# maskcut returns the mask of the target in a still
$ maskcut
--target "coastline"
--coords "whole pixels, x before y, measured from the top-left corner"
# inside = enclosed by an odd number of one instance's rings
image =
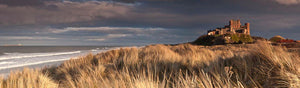
[[[21,64],[9,65],[0,67],[0,76],[3,75],[1,76],[5,78],[12,72],[21,71],[25,68],[34,69],[40,69],[49,67],[53,67],[61,65],[64,62],[71,59],[76,59],[80,57],[84,56],[90,53],[95,54],[93,55],[100,53],[108,51],[123,48],[121,47],[114,47],[110,48],[105,48],[102,50],[91,49],[90,51],[85,53],[81,52],[81,53],[79,52],[78,54],[74,53],[74,54],[76,54],[71,57],[68,58],[56,59],[54,56],[52,60],[49,60],[36,62],[25,64],[27,63]],[[14,59],[18,60],[19,59],[26,58],[43,57],[48,56],[52,56],[68,54],[73,54],[73,52],[72,50],[71,52],[50,52],[51,53],[50,54],[46,54],[46,53],[50,53],[48,52],[39,53],[35,53],[37,54],[33,56],[22,56],[4,57],[0,57],[0,61],[2,65],[6,63],[8,63],[7,60]],[[5,53],[1,55],[15,54],[13,53]],[[14,46],[4,46],[7,47],[16,47]],[[75,50],[74,52],[78,52],[80,50],[76,51]],[[27,54],[31,54],[29,53],[25,53],[25,55]],[[45,56],[42,54],[45,53]],[[17,47],[21,47],[21,46],[19,46]],[[40,54],[42,55],[37,55]],[[32,47],[31,45],[30,47]]]

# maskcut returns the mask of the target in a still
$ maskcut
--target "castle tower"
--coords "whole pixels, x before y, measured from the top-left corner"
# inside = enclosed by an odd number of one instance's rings
[[[241,26],[240,20],[230,20],[229,25],[230,23],[230,31],[234,33],[235,33],[235,30],[239,29]]]
[[[247,32],[246,32],[249,36],[250,34],[250,23],[245,23],[246,28]]]

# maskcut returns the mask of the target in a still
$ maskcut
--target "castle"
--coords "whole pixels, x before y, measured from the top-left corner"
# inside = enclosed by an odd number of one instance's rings
[[[225,25],[225,27],[221,28],[217,28],[214,30],[209,30],[207,34],[208,35],[216,35],[231,34],[243,34],[250,35],[250,23],[245,23],[245,25],[243,26],[241,25],[240,20],[230,20],[229,23],[229,25]]]

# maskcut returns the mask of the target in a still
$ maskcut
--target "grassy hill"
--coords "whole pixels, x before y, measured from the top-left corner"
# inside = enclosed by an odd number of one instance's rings
[[[58,67],[44,68],[41,70],[34,70],[26,69],[20,72],[13,72],[6,78],[0,78],[0,87],[9,88],[23,88],[27,87],[32,88],[93,88],[97,87],[104,88],[114,88],[118,87],[137,88],[156,88],[177,87],[181,88],[196,87],[206,87],[210,88],[217,87],[221,88],[244,87],[300,87],[300,72],[299,68],[300,52],[289,52],[287,49],[275,46],[272,46],[263,42],[255,44],[237,45],[232,46],[230,45],[202,46],[187,44],[182,44],[173,46],[167,45],[151,45],[140,48],[124,48],[116,50],[113,50],[95,55],[90,54],[77,59],[73,59],[65,62]]]
[[[248,43],[252,43],[256,40],[253,39],[259,40],[264,38],[256,37],[251,37],[250,35],[240,34],[225,34],[223,35],[205,35],[201,36],[196,40],[192,42],[192,44],[201,45],[217,45],[232,44],[237,44]]]

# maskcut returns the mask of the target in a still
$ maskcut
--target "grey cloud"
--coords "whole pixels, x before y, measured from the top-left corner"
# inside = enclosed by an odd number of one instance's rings
[[[0,4],[2,4],[10,6],[42,6],[44,3],[40,0],[0,0]]]
[[[102,1],[97,2],[93,1],[81,2],[66,2],[62,3],[58,2],[49,2],[44,5],[50,7],[47,9],[39,9],[31,7],[10,7],[0,6],[0,25],[17,25],[32,24],[36,25],[41,24],[73,24],[78,22],[81,26],[93,24],[97,26],[101,25],[108,26],[114,25],[115,26],[145,26],[183,28],[196,28],[203,24],[201,21],[205,21],[207,23],[213,20],[219,20],[228,19],[228,17],[244,17],[241,15],[246,14],[250,15],[254,14],[256,15],[259,13],[251,11],[252,10],[263,12],[268,12],[270,8],[274,12],[280,12],[285,11],[289,12],[294,13],[300,12],[297,10],[290,10],[274,8],[268,7],[268,5],[264,6],[269,8],[257,8],[252,6],[253,4],[262,2],[267,3],[266,0],[250,2],[251,1],[244,1],[251,3],[251,6],[247,5],[242,7],[237,10],[237,6],[245,3],[241,1],[231,0],[226,0],[218,1],[227,6],[228,2],[232,2],[235,4],[239,4],[234,7],[228,6],[229,9],[221,9],[223,5],[215,5],[217,0],[213,0],[210,2],[216,2],[212,4],[211,9],[206,5],[210,5],[208,0],[201,1],[193,0],[191,1],[187,1],[181,4],[175,3],[170,4],[166,3],[157,5],[155,3],[136,6],[137,4],[130,5],[122,3],[113,3]],[[183,0],[164,0],[169,1],[183,2]],[[159,3],[159,1],[154,0],[155,2]],[[195,4],[190,3],[195,1]],[[266,9],[262,11],[259,9]],[[263,6],[260,3],[259,6]],[[203,2],[205,4],[200,4]],[[19,15],[22,14],[22,16]]]
[[[185,40],[183,41],[193,40],[193,38],[186,38],[188,36],[182,35],[179,34],[184,32],[184,30],[177,30],[181,32],[175,32],[175,29],[156,28],[152,28],[124,27],[67,27],[69,28],[57,29],[52,29],[48,32],[54,33],[52,34],[58,35],[63,34],[62,37],[67,38],[67,37],[73,39],[80,39],[76,41],[82,41],[88,43],[95,43],[99,42],[104,43],[113,43],[111,42],[118,44],[117,42],[131,43],[133,42],[137,43],[138,42],[148,42],[148,43],[161,41],[162,42],[173,42],[177,41],[180,42],[179,38],[184,38],[185,38]],[[76,35],[73,36],[68,34],[71,33]],[[172,40],[175,38],[177,40]],[[87,35],[84,34],[88,33],[87,34]],[[95,33],[97,34],[92,34]]]
[[[15,25],[36,24],[34,25],[43,24],[56,24],[63,23],[82,22],[105,19],[124,15],[128,12],[129,12],[132,7],[132,6],[128,5],[124,5],[119,3],[99,2],[86,2],[82,3],[74,2],[66,2],[62,3],[56,2],[50,2],[46,3],[47,6],[56,7],[54,11],[52,10],[40,8],[32,7],[10,7],[5,5],[1,5],[0,8],[0,25]]]
[[[299,4],[300,2],[300,0],[274,0],[280,4],[289,5]]]
[[[58,39],[56,38],[48,37],[38,36],[0,36],[0,40],[49,40]]]
[[[119,32],[123,31],[127,31],[131,32],[138,33],[149,31],[154,31],[165,30],[167,29],[159,28],[145,28],[129,27],[66,27],[68,28],[58,29],[50,29],[50,32],[55,33],[62,33],[66,32],[79,31],[85,31],[100,32],[106,32],[119,31]]]
[[[132,34],[109,34],[103,37],[99,38],[99,36],[95,36],[92,38],[87,39],[87,41],[105,41],[111,39],[117,38],[121,38],[133,36]]]

